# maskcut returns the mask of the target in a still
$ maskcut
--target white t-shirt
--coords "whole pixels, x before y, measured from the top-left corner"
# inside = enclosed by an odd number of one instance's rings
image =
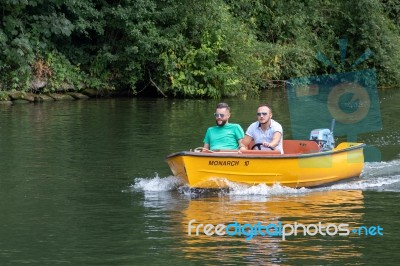
[[[278,145],[275,149],[280,150],[282,154],[283,152],[282,142],[283,138],[283,133],[282,127],[279,123],[272,119],[271,120],[270,126],[266,131],[262,131],[260,123],[257,121],[253,123],[248,127],[246,132],[245,134],[253,138],[254,142],[257,143],[270,142],[273,140],[273,136],[275,132],[281,132],[282,136]],[[266,149],[270,149],[267,147],[261,146],[261,149],[265,150]]]

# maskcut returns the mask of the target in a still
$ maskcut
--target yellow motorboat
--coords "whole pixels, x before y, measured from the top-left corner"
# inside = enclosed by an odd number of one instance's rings
[[[365,143],[343,142],[335,147],[322,148],[321,143],[317,140],[283,140],[283,153],[271,150],[249,150],[243,151],[231,150],[213,151],[197,149],[190,151],[184,151],[171,154],[167,156],[166,160],[174,176],[181,177],[191,188],[221,188],[228,187],[233,183],[251,185],[264,184],[268,185],[279,184],[290,187],[310,187],[321,186],[359,176],[363,168],[364,162],[363,150]]]

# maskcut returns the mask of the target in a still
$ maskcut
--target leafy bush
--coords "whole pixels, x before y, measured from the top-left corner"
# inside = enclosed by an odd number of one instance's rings
[[[101,90],[106,89],[131,90],[134,94],[151,84],[167,94],[177,97],[211,97],[256,95],[260,89],[276,81],[294,77],[328,73],[332,70],[321,64],[315,57],[321,51],[336,65],[338,70],[347,70],[368,47],[374,53],[374,57],[360,64],[357,68],[376,68],[380,84],[396,84],[400,82],[400,65],[399,5],[398,0],[362,0],[354,2],[342,0],[277,1],[257,0],[211,0],[207,1],[169,0],[78,1],[40,0],[21,1],[3,0],[0,8],[2,16],[0,31],[0,81],[2,90],[14,90],[27,91],[32,89],[32,83],[38,79],[48,82],[42,91],[55,91],[67,88],[77,90],[85,86]],[[343,38],[348,39],[348,51],[346,61],[342,66],[337,41]]]

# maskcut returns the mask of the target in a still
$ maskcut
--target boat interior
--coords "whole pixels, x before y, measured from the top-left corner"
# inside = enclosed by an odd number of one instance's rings
[[[283,146],[284,154],[302,154],[315,153],[321,150],[317,142],[310,140],[283,140]],[[281,153],[280,151],[267,149],[265,150],[251,149],[255,143],[251,142],[248,147],[248,150],[241,151],[242,154],[266,155],[280,155]],[[237,151],[229,150],[219,150],[211,151],[202,149],[204,150],[201,152],[208,153],[220,152],[223,153],[237,153]]]

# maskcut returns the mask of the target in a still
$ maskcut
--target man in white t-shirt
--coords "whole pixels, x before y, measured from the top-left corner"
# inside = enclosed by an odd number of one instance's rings
[[[245,136],[242,141],[240,149],[245,150],[251,142],[253,140],[255,144],[259,144],[257,148],[264,150],[268,149],[281,151],[282,154],[283,152],[282,142],[283,138],[283,131],[282,127],[279,123],[272,119],[272,109],[266,104],[262,104],[257,108],[257,113],[258,121],[254,122],[248,127],[246,131]]]

